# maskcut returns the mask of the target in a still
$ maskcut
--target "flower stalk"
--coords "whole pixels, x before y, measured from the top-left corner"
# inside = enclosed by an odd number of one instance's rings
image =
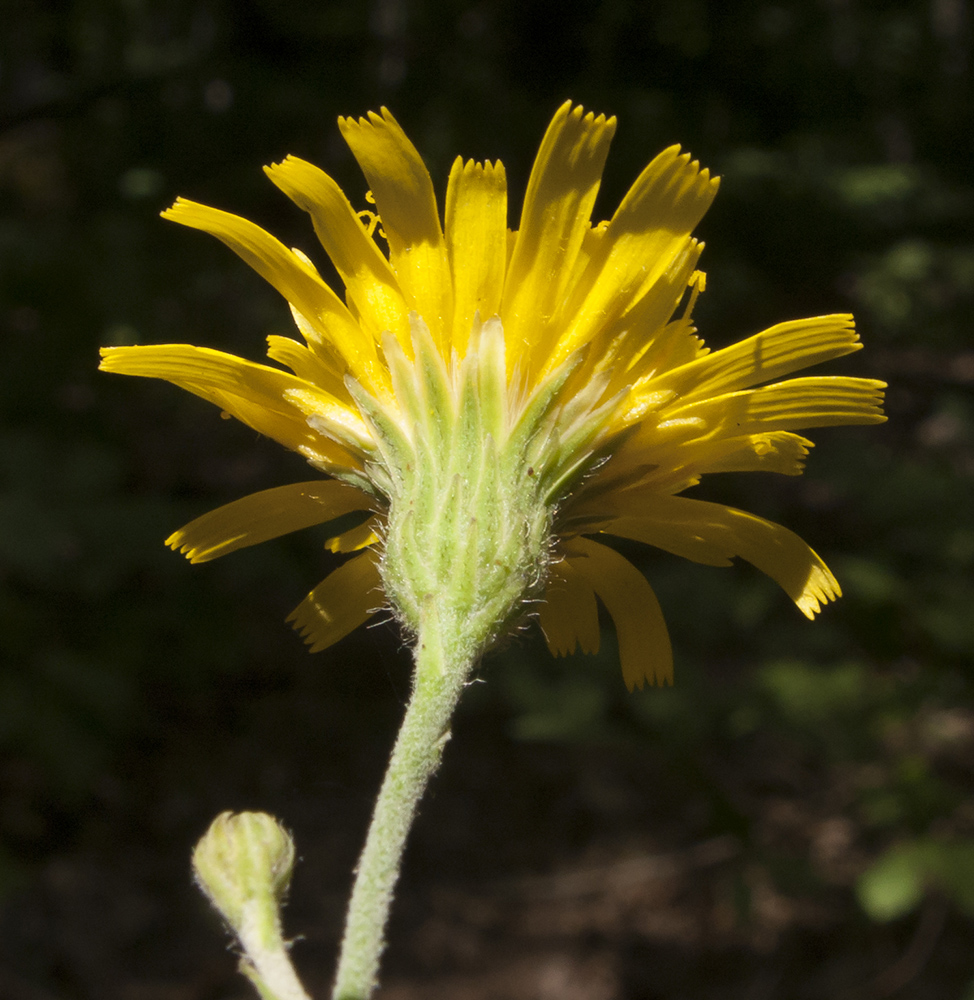
[[[267,814],[247,812],[238,814],[226,812],[216,818],[194,850],[193,865],[198,883],[238,939],[243,953],[239,967],[265,1000],[309,1000],[293,968],[281,929],[280,907],[288,890],[296,852],[291,837],[275,819]]]
[[[443,626],[434,602],[429,602],[415,649],[414,689],[376,802],[366,842],[359,861],[349,905],[332,996],[334,1000],[366,1000],[377,985],[380,959],[385,946],[385,931],[405,845],[419,801],[442,758],[443,748],[449,739],[452,714],[474,663],[459,652]]]

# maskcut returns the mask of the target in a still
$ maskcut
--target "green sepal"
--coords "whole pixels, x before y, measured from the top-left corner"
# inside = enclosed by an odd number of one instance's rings
[[[395,491],[394,479],[398,471],[407,467],[410,461],[415,460],[415,450],[412,443],[403,431],[394,414],[391,413],[362,387],[359,382],[350,376],[346,376],[345,383],[363,418],[370,427],[378,450],[383,460],[381,468],[385,469],[385,476],[379,474],[379,478],[386,479],[385,487],[388,498],[392,496]]]

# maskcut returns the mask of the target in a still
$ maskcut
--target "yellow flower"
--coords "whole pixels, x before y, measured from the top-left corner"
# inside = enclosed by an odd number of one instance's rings
[[[299,453],[329,477],[260,492],[200,517],[167,541],[197,563],[359,510],[365,522],[328,540],[331,551],[355,553],[313,590],[291,616],[315,651],[325,648],[365,621],[385,599],[414,632],[425,600],[448,585],[451,567],[478,559],[484,594],[514,575],[510,598],[490,610],[496,621],[478,638],[480,652],[533,603],[552,653],[594,652],[599,646],[598,596],[615,623],[626,685],[671,682],[673,658],[659,602],[640,571],[600,539],[605,535],[632,539],[711,566],[743,558],[775,579],[809,619],[841,590],[823,561],[795,534],[754,514],[679,495],[707,473],[757,470],[800,475],[811,442],[794,432],[815,426],[880,423],[883,383],[870,379],[819,376],[773,381],[801,369],[860,349],[851,315],[832,315],[784,323],[711,354],[696,334],[690,312],[706,281],[696,266],[703,246],[690,235],[712,201],[719,182],[676,146],[663,151],[641,173],[610,220],[593,225],[590,219],[615,122],[565,103],[547,129],[531,174],[517,232],[508,231],[504,166],[456,159],[450,174],[442,225],[430,177],[417,151],[388,111],[338,123],[371,188],[377,214],[355,210],[335,182],[315,166],[292,156],[265,170],[272,182],[310,215],[317,235],[345,285],[344,301],[320,277],[310,259],[242,218],[179,198],[163,216],[219,237],[286,298],[304,342],[270,335],[268,356],[291,372],[205,348],[177,345],[105,348],[102,369],[169,380]],[[497,537],[508,531],[529,535],[520,556],[493,556]],[[517,482],[523,497],[487,526],[507,482]],[[422,477],[437,479],[435,500],[415,501]],[[460,499],[479,490],[479,509],[468,517]],[[455,537],[460,548],[439,545],[438,537]],[[424,502],[429,531],[417,529]]]

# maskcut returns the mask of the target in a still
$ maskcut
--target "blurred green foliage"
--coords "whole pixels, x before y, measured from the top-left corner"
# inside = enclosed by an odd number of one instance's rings
[[[974,914],[974,839],[951,843],[930,838],[913,840],[893,846],[874,862],[859,879],[857,890],[861,903],[870,916],[879,921],[896,919],[913,910],[923,899],[925,892],[937,889],[968,914]]]
[[[765,870],[783,892],[820,900],[840,892],[847,924],[905,916],[929,888],[971,910],[974,752],[974,402],[974,207],[970,8],[961,0],[860,3],[819,0],[515,2],[511,0],[239,0],[5,0],[0,45],[0,863],[8,885],[76,841],[145,778],[140,767],[175,746],[205,749],[240,724],[253,691],[290,691],[308,671],[321,672],[320,703],[395,706],[409,667],[387,627],[310,660],[281,619],[332,565],[313,532],[192,570],[160,543],[188,518],[239,495],[308,476],[304,463],[175,390],[96,374],[99,344],[187,341],[260,358],[265,335],[289,330],[287,307],[224,247],[156,218],[177,193],[243,214],[324,263],[304,219],[265,180],[259,168],[292,152],[321,164],[360,203],[366,186],[338,135],[334,118],[388,104],[427,158],[440,191],[455,153],[505,161],[516,206],[549,114],[567,96],[621,120],[596,212],[606,217],[644,164],[664,145],[680,141],[723,177],[721,195],[701,227],[710,282],[697,310],[702,336],[715,347],[783,319],[848,309],[855,313],[867,350],[828,369],[889,379],[888,426],[821,431],[802,480],[729,476],[696,491],[792,526],[834,566],[846,595],[810,626],[756,570],[696,567],[644,550],[628,550],[660,593],[676,649],[677,687],[626,696],[608,629],[599,655],[552,661],[535,637],[493,656],[463,711],[504,719],[514,740],[613,745],[656,756],[678,784],[686,838],[731,833],[743,845],[736,893],[746,922],[749,871]],[[207,801],[185,821],[203,828]],[[387,732],[359,736],[382,750]]]

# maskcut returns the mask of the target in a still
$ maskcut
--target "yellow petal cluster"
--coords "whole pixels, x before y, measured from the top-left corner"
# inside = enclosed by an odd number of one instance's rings
[[[291,371],[188,345],[105,348],[103,370],[167,379],[303,455],[328,478],[260,492],[195,520],[167,540],[194,561],[205,561],[285,533],[363,511],[363,524],[328,539],[330,550],[355,553],[307,596],[291,617],[314,650],[326,647],[365,621],[383,602],[381,564],[390,471],[362,399],[375,399],[387,414],[404,406],[403,366],[430,365],[417,347],[419,329],[442,369],[446,395],[460,393],[460,375],[501,367],[508,388],[499,412],[480,416],[496,437],[513,436],[541,397],[551,411],[517,476],[547,476],[543,492],[554,527],[541,575],[540,622],[553,654],[598,650],[598,597],[616,626],[625,682],[631,687],[672,681],[672,656],[660,604],[642,574],[600,538],[605,534],[630,539],[712,566],[744,558],[774,579],[809,618],[841,591],[823,561],[794,533],[750,513],[678,495],[710,472],[762,471],[799,475],[812,442],[795,432],[826,425],[879,423],[883,383],[869,379],[821,376],[774,380],[861,348],[850,316],[843,314],[786,322],[712,354],[696,334],[691,310],[706,281],[697,267],[702,246],[691,234],[715,196],[719,182],[676,146],[665,150],[642,171],[610,220],[593,223],[591,215],[616,122],[566,102],[549,125],[531,173],[517,230],[509,232],[506,177],[502,164],[456,160],[450,173],[442,221],[429,173],[416,149],[387,110],[338,124],[366,178],[378,217],[354,208],[333,178],[295,156],[265,169],[270,180],[306,213],[345,287],[344,299],[323,281],[308,256],[235,215],[179,198],[163,217],[217,236],[282,294],[290,305],[301,340],[269,336],[269,358]],[[421,400],[436,420],[449,401]]]

